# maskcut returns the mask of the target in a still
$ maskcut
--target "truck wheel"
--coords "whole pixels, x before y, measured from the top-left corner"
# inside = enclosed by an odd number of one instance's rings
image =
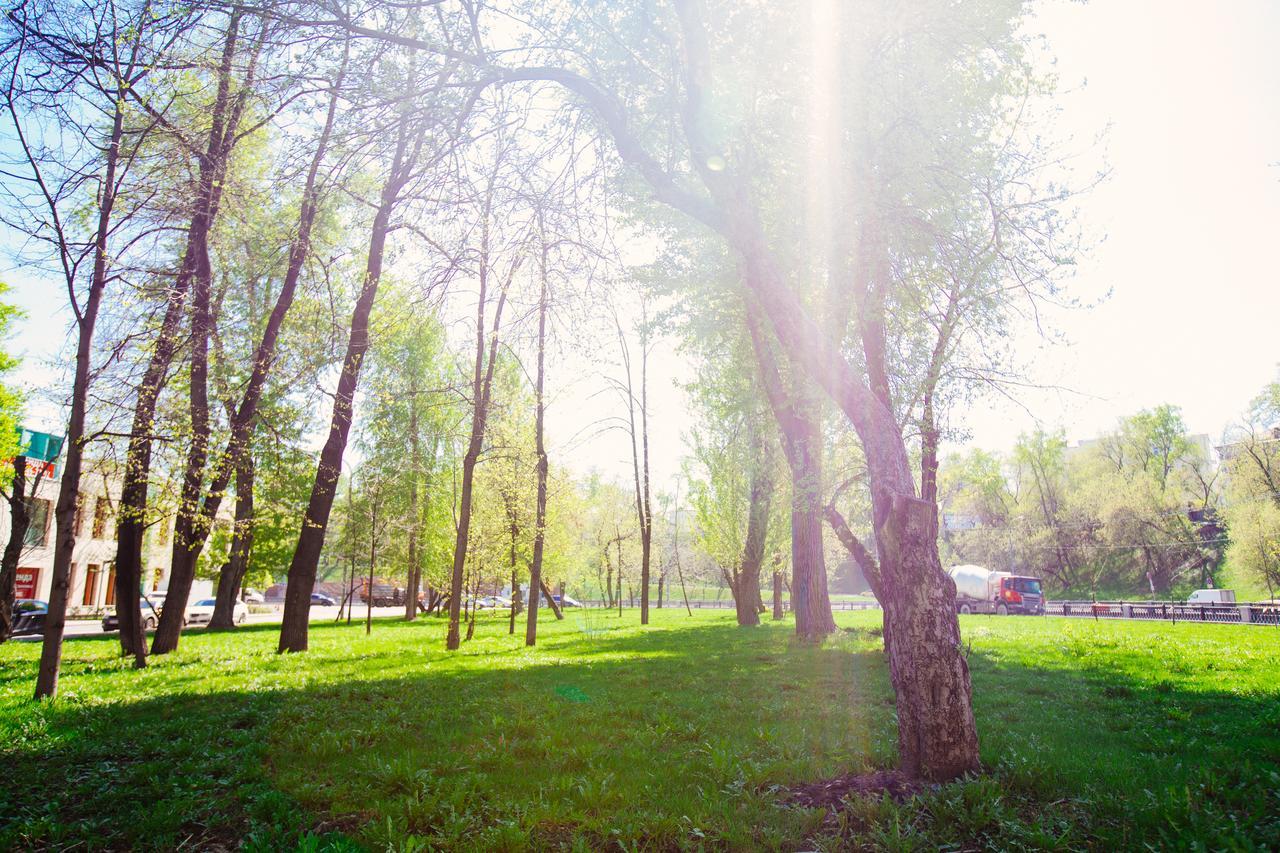
[[[144,630],[154,630],[156,627],[156,621],[154,617],[147,617],[144,623]]]
[[[1009,615],[1009,611],[1007,606],[1002,603],[997,606],[997,614],[1003,616]]]
[[[969,615],[972,613],[972,609],[970,605],[966,603],[961,605],[960,609],[960,613],[964,615]]]

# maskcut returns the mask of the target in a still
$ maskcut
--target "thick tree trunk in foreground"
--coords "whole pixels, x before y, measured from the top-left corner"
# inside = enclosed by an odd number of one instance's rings
[[[407,116],[402,115],[393,159],[372,226],[364,281],[353,310],[348,345],[334,400],[329,434],[320,456],[312,491],[288,574],[284,611],[278,648],[278,652],[299,652],[307,650],[310,602],[325,536],[352,422],[354,398],[364,357],[369,347],[369,320],[380,282],[386,241],[390,229],[392,213],[414,164],[405,162],[409,140]]]
[[[918,500],[905,440],[889,406],[865,384],[842,355],[832,347],[777,271],[763,235],[744,202],[734,210],[727,232],[743,256],[746,279],[788,355],[831,395],[857,431],[865,452],[870,480],[886,627],[893,639],[887,651],[898,711],[900,766],[906,774],[944,781],[978,769],[980,765],[968,667],[962,653],[954,602],[955,586],[942,569],[936,542],[936,519],[933,502]]]
[[[215,600],[215,606],[208,628],[234,628],[234,607],[239,597],[252,553],[254,514],[254,500],[255,464],[252,453],[247,451],[241,456],[236,473],[236,499],[233,537],[228,561],[221,570]]]
[[[16,574],[30,521],[27,503],[26,474],[26,455],[18,455],[13,461],[14,472],[9,498],[11,531],[9,539],[0,562],[0,644],[9,639],[13,629],[13,609],[15,601]]]

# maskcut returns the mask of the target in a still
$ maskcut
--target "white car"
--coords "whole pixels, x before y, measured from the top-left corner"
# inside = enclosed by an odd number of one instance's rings
[[[210,598],[200,600],[189,606],[186,615],[186,624],[191,625],[208,624],[212,617],[216,603],[216,599]],[[244,602],[237,600],[234,605],[233,612],[233,620],[236,625],[242,624],[247,620],[248,608]]]
[[[242,595],[242,600],[247,603],[252,604],[263,604],[265,601],[264,594],[252,588],[246,588]]]
[[[494,595],[481,598],[475,601],[474,605],[476,609],[504,609],[512,607],[511,599],[501,596]]]

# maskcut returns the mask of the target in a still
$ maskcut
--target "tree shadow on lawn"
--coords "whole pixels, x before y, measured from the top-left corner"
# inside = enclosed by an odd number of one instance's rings
[[[903,806],[880,805],[834,827],[820,811],[784,807],[788,785],[890,765],[894,750],[893,707],[881,651],[856,631],[819,648],[791,644],[789,625],[752,630],[707,624],[601,638],[549,633],[536,653],[515,645],[460,658],[435,651],[435,640],[360,657],[346,654],[319,631],[311,656],[273,657],[269,682],[253,693],[229,688],[193,695],[158,682],[170,695],[95,704],[92,699],[34,707],[8,721],[0,764],[0,847],[235,847],[245,840],[263,850],[293,845],[309,830],[346,833],[372,846],[504,847],[602,846],[784,848],[808,841],[881,845],[869,833],[904,817],[923,843],[945,839],[977,843],[1009,838],[1010,820],[1061,828],[1066,837],[1130,838],[1119,822],[1157,823],[1176,811],[1174,827],[1214,839],[1234,820],[1247,834],[1266,823],[1256,804],[1280,811],[1274,790],[1247,803],[1239,787],[1267,780],[1264,763],[1228,772],[1242,741],[1263,762],[1275,760],[1274,696],[1242,696],[1149,685],[1101,671],[1014,665],[981,652],[970,655],[984,755],[1005,798],[1000,808],[947,793],[984,784],[985,779],[926,795]],[[1220,722],[1254,720],[1239,739],[1206,749],[1200,739],[1205,715]],[[328,834],[307,843],[342,846],[341,835]],[[1185,806],[1192,785],[1207,808]],[[1165,795],[1181,785],[1183,808]],[[1207,773],[1220,780],[1219,789],[1204,790]]]

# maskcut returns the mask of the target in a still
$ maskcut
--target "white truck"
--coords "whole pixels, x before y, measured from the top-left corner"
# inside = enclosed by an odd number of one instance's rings
[[[1234,590],[1226,589],[1201,589],[1193,591],[1185,603],[1189,606],[1222,604],[1226,605],[1235,604],[1236,600]]]
[[[1003,615],[1014,613],[1043,615],[1044,611],[1044,598],[1040,578],[1013,575],[1009,572],[993,571],[977,565],[959,565],[951,568],[948,573],[956,584],[956,609],[960,614],[981,613],[992,613]]]

